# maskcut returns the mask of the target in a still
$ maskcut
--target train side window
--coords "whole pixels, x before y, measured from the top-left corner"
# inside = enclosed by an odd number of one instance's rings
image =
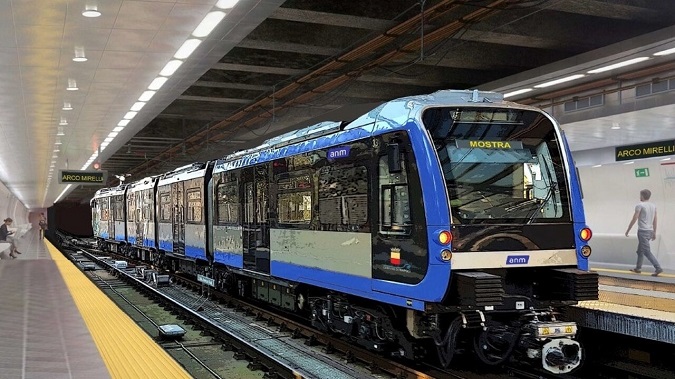
[[[389,169],[390,165],[390,157],[386,156],[381,156],[379,162],[380,214],[380,232],[384,234],[394,234],[407,235],[411,233],[412,229],[412,222],[410,205],[409,192],[405,160],[402,158],[400,162],[400,171],[391,173]]]
[[[218,184],[216,189],[217,203],[217,222],[220,224],[237,224],[239,221],[239,189],[236,181],[232,181],[230,182],[222,182]]]
[[[297,173],[290,177],[285,176],[277,179],[277,194],[278,220],[279,224],[290,224],[299,226],[301,225],[308,226],[312,219],[312,177],[306,170],[305,172]]]
[[[121,196],[115,196],[114,199],[114,220],[117,221],[124,221],[124,204],[123,197]]]
[[[100,218],[101,221],[108,221],[108,213],[109,215],[108,208],[109,208],[108,199],[104,199],[104,200],[100,202],[101,215]]]
[[[135,200],[135,194],[133,193],[129,193],[128,196],[127,200],[128,206],[127,205],[128,211],[128,221],[133,222],[135,219],[135,210],[136,208],[134,198]]]
[[[347,231],[354,231],[367,232],[368,216],[368,172],[366,166],[341,166],[332,165],[323,167],[319,170],[318,203],[319,218],[322,230]]]
[[[200,223],[202,220],[202,198],[200,189],[192,189],[187,191],[187,222]]]
[[[170,222],[172,221],[171,214],[171,209],[170,194],[167,192],[160,194],[159,199],[160,197],[160,221]]]

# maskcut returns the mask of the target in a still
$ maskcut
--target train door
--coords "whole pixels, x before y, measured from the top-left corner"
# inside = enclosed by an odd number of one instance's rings
[[[270,270],[270,226],[268,217],[269,207],[268,169],[266,165],[260,165],[242,170],[242,186],[243,194],[240,198],[242,202],[243,213],[242,232],[243,241],[244,269],[269,274]]]
[[[184,214],[185,210],[184,203],[184,182],[178,182],[172,184],[173,213],[172,214],[173,236],[173,253],[184,255],[185,253],[185,219]]]
[[[379,141],[379,153],[375,157],[375,166],[376,184],[374,194],[377,200],[373,205],[372,214],[378,219],[377,228],[373,228],[373,251],[372,274],[375,279],[413,284],[421,281],[426,273],[428,262],[425,219],[422,206],[412,209],[412,199],[421,199],[421,189],[411,146],[407,136],[398,134],[386,135]],[[378,282],[374,282],[373,289],[380,290]]]

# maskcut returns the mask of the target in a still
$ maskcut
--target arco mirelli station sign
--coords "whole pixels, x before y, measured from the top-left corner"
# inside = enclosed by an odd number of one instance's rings
[[[655,157],[671,155],[675,155],[675,140],[668,140],[666,141],[661,141],[649,143],[624,146],[615,147],[615,161],[622,161],[638,159]]]

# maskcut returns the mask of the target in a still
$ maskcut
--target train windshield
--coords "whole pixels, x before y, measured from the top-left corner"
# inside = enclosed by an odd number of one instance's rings
[[[570,221],[569,201],[565,170],[560,147],[552,122],[541,113],[527,110],[496,108],[433,108],[424,112],[423,121],[431,135],[445,176],[454,224],[466,224],[495,223],[504,224],[557,223]]]

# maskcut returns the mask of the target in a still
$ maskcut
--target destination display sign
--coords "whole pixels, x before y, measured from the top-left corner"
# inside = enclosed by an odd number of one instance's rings
[[[675,140],[668,140],[664,141],[661,141],[649,143],[624,146],[619,146],[615,148],[615,161],[621,161],[639,159],[671,155],[675,155]]]
[[[105,185],[107,178],[107,171],[103,171],[65,170],[59,170],[59,183],[64,184],[71,184],[94,185]]]
[[[485,140],[456,140],[456,148],[468,148],[491,149],[523,149],[523,145],[521,141],[507,141]]]
[[[197,276],[198,281],[209,286],[214,287],[215,287],[215,280],[199,274]]]

